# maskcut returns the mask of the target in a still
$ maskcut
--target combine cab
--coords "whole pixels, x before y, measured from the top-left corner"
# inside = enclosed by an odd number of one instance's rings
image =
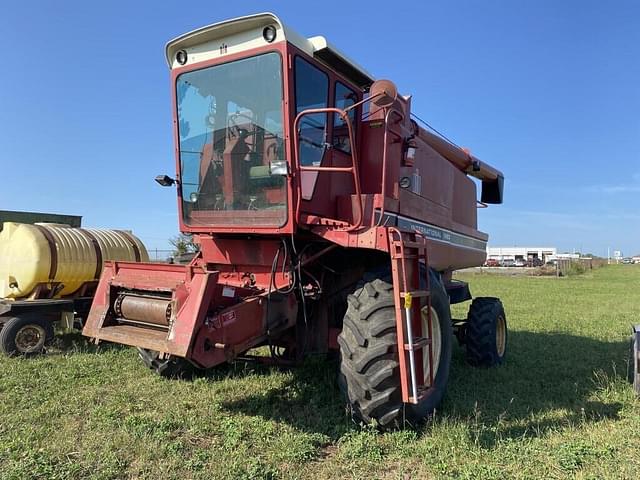
[[[189,266],[111,262],[103,271],[84,334],[97,340],[137,346],[144,362],[160,374],[175,374],[185,362],[206,369],[244,356],[253,347],[268,346],[274,363],[295,363],[310,353],[340,353],[339,383],[356,418],[390,428],[425,417],[439,404],[446,389],[454,334],[465,346],[469,362],[482,367],[501,363],[505,357],[507,332],[505,313],[498,298],[475,298],[466,320],[451,320],[450,304],[472,299],[467,284],[451,279],[454,270],[484,264],[487,235],[477,230],[477,206],[502,202],[503,174],[464,150],[419,126],[411,115],[411,97],[399,96],[392,82],[374,78],[321,37],[305,39],[289,29],[273,14],[257,14],[204,27],[169,42],[165,51],[171,72],[177,176],[158,176],[158,184],[176,186],[181,231],[192,234],[200,249]],[[481,201],[477,200],[476,181],[482,184]]]

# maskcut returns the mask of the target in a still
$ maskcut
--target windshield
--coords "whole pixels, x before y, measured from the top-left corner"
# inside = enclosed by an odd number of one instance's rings
[[[286,162],[283,139],[281,58],[278,53],[272,52],[182,74],[176,79],[183,219],[191,226],[222,225],[281,226],[286,222]]]

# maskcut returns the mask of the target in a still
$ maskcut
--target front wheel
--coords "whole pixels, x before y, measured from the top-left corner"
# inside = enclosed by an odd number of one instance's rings
[[[452,328],[448,298],[436,274],[430,271],[433,345],[433,366],[429,365],[429,359],[426,355],[423,362],[423,370],[426,378],[433,367],[434,383],[418,405],[404,404],[402,400],[393,290],[392,284],[380,278],[367,282],[348,297],[348,306],[341,333],[338,338],[341,355],[339,383],[354,418],[368,424],[375,423],[384,429],[401,427],[405,420],[414,423],[431,414],[440,403],[445,393],[450,367],[452,347]],[[427,312],[424,308],[422,317],[423,331],[427,331]]]
[[[0,350],[7,355],[11,356],[18,355],[34,355],[43,352],[45,345],[53,336],[53,326],[51,322],[38,317],[26,316],[12,317],[4,323],[0,332]]]

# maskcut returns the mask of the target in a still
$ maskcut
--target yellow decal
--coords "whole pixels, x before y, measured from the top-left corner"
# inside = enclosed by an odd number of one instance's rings
[[[404,305],[405,309],[407,309],[411,308],[412,300],[412,296],[409,292],[405,294],[404,299]]]

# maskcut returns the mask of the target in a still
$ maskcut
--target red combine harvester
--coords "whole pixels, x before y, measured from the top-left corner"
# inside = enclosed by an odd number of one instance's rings
[[[503,174],[462,149],[423,128],[412,119],[410,97],[399,96],[393,83],[373,77],[321,37],[305,39],[289,29],[272,13],[244,17],[207,26],[170,41],[165,50],[171,71],[177,178],[165,175],[155,178],[163,186],[177,185],[181,232],[191,233],[201,249],[189,265],[110,262],[104,268],[84,333],[93,339],[137,346],[143,361],[160,374],[175,374],[185,362],[205,369],[243,357],[252,348],[268,345],[273,363],[292,364],[311,353],[340,352],[339,383],[356,418],[390,428],[425,417],[440,403],[447,385],[454,333],[466,350],[468,362],[480,366],[499,364],[504,360],[507,334],[504,310],[497,298],[475,298],[465,320],[451,320],[450,304],[472,299],[467,284],[452,280],[453,270],[484,264],[487,235],[477,230],[477,207],[503,202]],[[482,181],[481,202],[477,200],[476,184],[469,176]]]

